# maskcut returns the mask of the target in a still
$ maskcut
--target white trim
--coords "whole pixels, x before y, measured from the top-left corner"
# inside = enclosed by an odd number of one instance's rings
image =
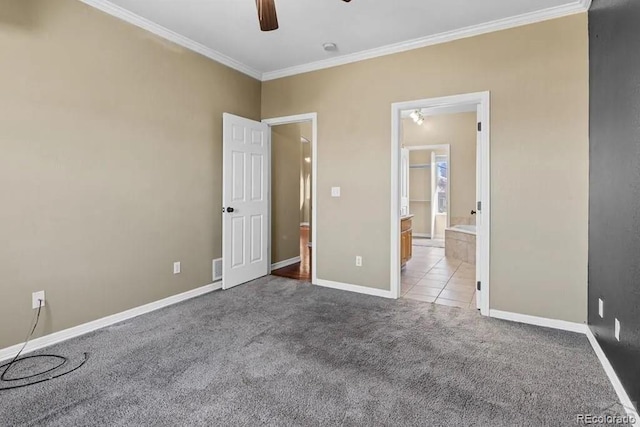
[[[309,227],[310,225],[310,223],[306,222],[301,222],[300,225],[302,227]]]
[[[219,63],[245,74],[258,80],[262,80],[262,72],[202,44],[177,33],[151,21],[125,9],[107,0],[78,0],[84,3],[112,16],[122,20],[152,33],[162,38],[170,41],[178,45],[200,54]]]
[[[476,185],[481,184],[481,192],[482,210],[476,214],[482,216],[480,231],[480,238],[476,237],[480,244],[479,253],[480,257],[476,260],[481,272],[479,280],[481,281],[482,291],[480,294],[480,310],[482,314],[488,316],[490,308],[490,264],[491,218],[491,124],[490,109],[491,100],[489,91],[480,94],[481,101],[478,110],[478,119],[482,124],[482,130],[479,135],[482,158],[476,160],[476,165],[482,165],[480,177],[476,177]]]
[[[587,324],[578,323],[540,317],[491,309],[490,312],[490,317],[527,324],[585,334],[592,347],[621,403],[628,415],[635,418],[634,427],[640,427],[640,416],[635,409],[633,404],[613,368],[593,333]]]
[[[603,368],[609,379],[621,403],[629,416],[633,416],[635,419],[634,427],[640,427],[640,417],[637,411],[635,410],[632,402],[619,379],[612,366],[591,330],[588,326],[586,330],[586,335]]]
[[[301,262],[301,258],[302,257],[299,256],[292,258],[278,262],[271,264],[271,268],[272,270],[276,270],[282,268]]]
[[[566,321],[535,316],[492,309],[489,311],[489,316],[494,318],[516,322],[540,326],[549,328],[562,330],[585,334],[588,328],[586,324]]]
[[[363,286],[332,281],[328,280],[321,279],[317,279],[316,285],[318,286],[341,290],[351,292],[387,298],[395,298],[391,291]]]
[[[392,295],[399,299],[401,290],[400,265],[400,203],[400,133],[401,119],[400,115],[402,110],[426,108],[430,109],[465,104],[474,104],[479,105],[479,119],[482,123],[483,129],[480,133],[480,143],[482,151],[482,175],[478,178],[482,183],[482,211],[483,219],[481,228],[478,233],[481,237],[481,259],[477,260],[480,266],[481,274],[479,278],[483,287],[481,294],[480,309],[482,315],[489,316],[490,306],[490,231],[490,92],[480,92],[395,103],[391,106],[392,121],[391,132],[391,201],[390,205],[391,221],[391,254],[390,265],[391,275],[390,279]]]
[[[592,0],[577,0],[571,3],[479,24],[424,37],[319,61],[267,72],[262,72],[187,37],[179,34],[110,2],[106,0],[78,0],[84,3],[110,15],[129,23],[238,71],[261,81],[266,81],[351,63],[447,42],[562,17],[588,11]]]
[[[431,151],[444,150],[450,150],[450,144],[435,144],[433,145],[427,145],[411,146],[407,146],[403,147],[410,151],[431,150]],[[444,114],[450,114],[448,113],[441,113]]]
[[[265,119],[261,120],[270,126],[281,125],[311,121],[312,123],[311,147],[312,151],[312,211],[311,224],[318,224],[317,219],[317,203],[318,161],[318,114],[314,112],[308,113],[281,117]],[[311,268],[312,274],[311,283],[316,285],[318,280],[317,275],[317,236],[318,226],[313,226],[311,240],[313,244],[313,248],[311,260]],[[271,246],[271,235],[269,235],[269,249]],[[271,195],[269,197],[269,198],[271,204]],[[271,173],[268,174],[270,179]]]
[[[577,0],[571,3],[484,23],[398,43],[314,62],[263,73],[262,82],[328,68],[411,50],[502,30],[558,18],[588,11],[591,0]]]
[[[217,290],[221,289],[222,281],[217,282],[153,302],[124,311],[57,332],[31,340],[27,345],[23,353],[27,353],[68,340],[123,321],[193,298]],[[0,350],[0,361],[13,358],[18,352],[24,343],[21,343]]]

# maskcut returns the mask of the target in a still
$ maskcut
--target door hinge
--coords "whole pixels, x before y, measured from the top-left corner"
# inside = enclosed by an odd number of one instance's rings
[[[483,202],[479,201],[477,203],[477,211],[481,211],[482,209],[482,203]]]
[[[478,132],[482,131],[482,122],[478,122],[477,124],[477,128]]]
[[[477,281],[477,291],[481,291],[481,281]]]

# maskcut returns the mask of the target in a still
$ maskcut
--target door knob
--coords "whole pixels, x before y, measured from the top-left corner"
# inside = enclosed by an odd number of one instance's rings
[[[470,214],[471,212],[471,215],[475,215],[476,213],[476,211],[475,210],[471,210]]]
[[[234,208],[230,207],[229,207],[226,209],[228,213],[232,213],[234,212]]]

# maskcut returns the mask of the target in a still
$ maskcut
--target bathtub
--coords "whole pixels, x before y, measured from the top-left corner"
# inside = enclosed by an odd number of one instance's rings
[[[448,258],[453,258],[475,265],[476,261],[476,225],[456,225],[445,229],[445,256]]]
[[[476,225],[456,225],[448,229],[450,230],[476,235]]]

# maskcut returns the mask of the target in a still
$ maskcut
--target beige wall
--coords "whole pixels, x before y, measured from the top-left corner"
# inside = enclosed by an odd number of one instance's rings
[[[491,239],[491,308],[577,322],[586,320],[587,264],[588,117],[588,59],[587,14],[563,18],[267,82],[262,85],[262,117],[275,117],[308,112],[318,112],[318,199],[315,205],[318,215],[317,270],[319,278],[389,290],[390,274],[390,107],[393,102],[489,90],[491,94],[491,194],[492,198]],[[342,186],[342,198],[330,198],[330,186]],[[356,254],[364,257],[362,268],[353,265]]]
[[[271,239],[272,245],[271,262],[275,263],[300,256],[300,182],[301,166],[300,162],[302,149],[300,124],[294,124],[272,126],[272,205],[271,212],[272,230]]]
[[[451,225],[462,224],[475,224],[475,219],[469,212],[476,207],[476,161],[477,117],[476,112],[470,113],[445,114],[427,117],[422,126],[418,125],[410,119],[403,120],[403,145],[408,146],[450,144],[450,168],[451,172],[449,210],[451,217]]]
[[[260,82],[165,41],[74,0],[18,0],[0,2],[0,201],[0,272],[0,348],[21,342],[32,316],[31,292],[44,289],[48,300],[37,335],[57,331],[211,283],[211,261],[221,256],[221,217],[222,115],[224,111],[255,119],[260,119]],[[182,261],[182,274],[172,275],[172,262]]]

